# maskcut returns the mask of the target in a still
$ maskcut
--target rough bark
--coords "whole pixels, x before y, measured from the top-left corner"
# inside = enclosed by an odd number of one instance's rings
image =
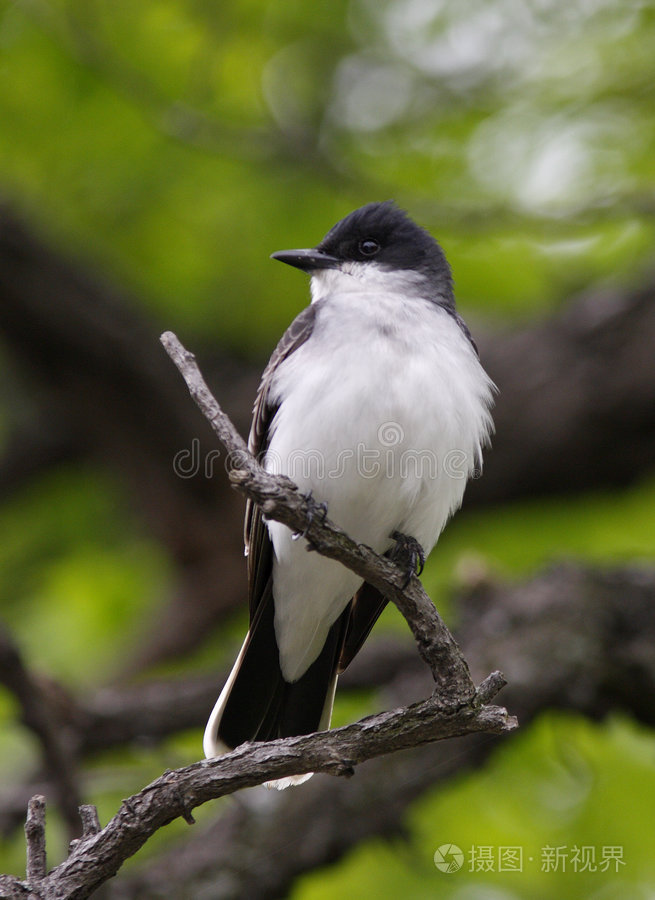
[[[250,453],[245,443],[208,389],[192,354],[185,350],[173,333],[165,332],[160,339],[184,378],[191,395],[209,422],[225,449],[230,462],[229,475],[232,484],[260,506],[267,518],[283,523],[306,540],[309,549],[341,562],[395,603],[408,622],[416,640],[420,654],[432,673],[438,691],[445,692],[458,703],[464,705],[472,701],[476,693],[466,662],[453,638],[415,574],[407,578],[406,569],[385,557],[380,557],[364,544],[358,544],[325,515],[316,515],[314,500],[300,492],[288,477],[271,475]]]
[[[545,709],[566,709],[598,719],[618,709],[651,726],[655,725],[655,570],[643,566],[602,571],[569,565],[550,569],[525,583],[513,585],[483,581],[467,588],[459,599],[460,623],[457,635],[467,657],[474,661],[474,676],[502,662],[511,681],[504,695],[524,726]],[[207,894],[213,898],[269,898],[285,896],[294,880],[306,871],[335,862],[366,837],[403,835],[403,814],[414,799],[463,769],[482,764],[496,746],[493,737],[472,737],[398,753],[360,766],[354,779],[343,780],[318,776],[298,790],[281,794],[255,791],[226,809],[215,823],[132,874],[107,885],[108,897],[124,900],[176,896],[186,900]],[[165,712],[165,696],[174,685],[159,681],[147,687],[100,692],[84,705],[108,740],[154,739],[174,728],[201,727],[217,685],[194,678],[191,689],[179,686],[170,695],[172,710]],[[385,706],[409,703],[428,692],[432,679],[412,646],[386,641],[368,645],[343,678],[340,690],[379,687],[383,694],[376,702]],[[182,708],[187,690],[197,701],[195,718]],[[160,700],[151,706],[147,691]],[[380,785],[384,785],[384,803],[380,803]],[[205,709],[199,695],[207,691]]]
[[[268,474],[248,450],[244,442],[207,387],[193,357],[170,332],[162,335],[162,343],[182,374],[193,397],[225,448],[230,464],[230,480],[244,495],[261,506],[268,518],[281,522],[304,536],[310,549],[339,561],[361,575],[397,605],[413,631],[421,657],[429,667],[437,688],[428,700],[366,718],[354,724],[326,732],[265,742],[248,743],[217,759],[203,761],[173,772],[169,771],[126,801],[104,829],[97,830],[97,818],[85,807],[82,816],[85,825],[83,837],[72,841],[68,858],[45,874],[45,805],[42,797],[31,798],[25,832],[28,846],[27,882],[3,877],[0,886],[8,897],[20,896],[26,886],[44,900],[83,900],[110,878],[159,829],[180,816],[193,825],[192,810],[203,803],[252,786],[311,771],[343,776],[354,775],[355,766],[369,759],[428,742],[477,732],[500,733],[514,730],[519,723],[503,708],[489,704],[506,682],[498,670],[487,677],[477,689],[473,686],[465,658],[414,574],[407,581],[404,569],[353,540],[326,517],[314,515],[314,501],[303,495],[287,477]],[[16,692],[31,680],[20,670]]]
[[[205,802],[263,782],[309,771],[348,776],[354,774],[354,767],[367,759],[431,741],[479,731],[498,733],[516,728],[516,721],[500,707],[479,705],[465,709],[451,704],[445,704],[434,697],[421,703],[366,718],[355,724],[328,732],[268,742],[245,744],[225,756],[166,773],[139,793],[122,802],[121,808],[104,829],[90,832],[74,842],[69,857],[47,874],[43,871],[45,859],[42,821],[33,826],[34,809],[42,805],[43,798],[33,799],[26,832],[32,879],[29,885],[45,900],[83,900],[115,874],[126,859],[135,854],[154,832],[180,816],[193,825],[192,810]],[[481,699],[488,699],[502,686],[499,679],[481,684]],[[11,884],[6,878],[0,885],[7,891]],[[16,879],[18,889],[25,887]]]
[[[649,725],[655,725],[655,570],[637,567],[603,571],[569,565],[551,569],[520,585],[483,582],[467,590],[461,599],[462,621],[458,636],[467,655],[482,671],[502,659],[511,681],[505,693],[524,726],[546,709],[565,709],[598,719],[618,709]],[[365,763],[348,782],[318,776],[298,791],[273,796],[252,792],[242,803],[226,808],[215,822],[134,874],[111,883],[107,896],[114,900],[153,900],[170,896],[171,886],[182,900],[211,895],[212,900],[271,900],[285,896],[300,875],[335,862],[362,841],[372,837],[404,837],[404,814],[417,797],[462,771],[484,763],[498,743],[484,734],[424,747]],[[411,647],[406,649],[406,666],[399,665],[402,652],[396,647],[396,680],[382,689],[387,702],[399,702],[425,690],[425,673]],[[385,684],[384,658],[373,645],[354,682],[365,687],[370,680]]]

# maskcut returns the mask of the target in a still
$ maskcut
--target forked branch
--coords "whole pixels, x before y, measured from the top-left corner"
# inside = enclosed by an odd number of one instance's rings
[[[44,900],[83,900],[114,874],[158,829],[179,817],[193,823],[192,809],[208,801],[271,780],[313,771],[349,777],[359,762],[430,742],[476,732],[505,733],[517,728],[517,721],[502,707],[489,704],[506,682],[500,672],[491,673],[476,690],[459,647],[415,575],[405,587],[406,572],[390,560],[357,543],[330,520],[311,516],[311,504],[287,477],[268,474],[248,450],[244,442],[207,387],[194,358],[169,331],[162,336],[162,343],[185,379],[190,392],[226,450],[229,476],[234,487],[261,506],[266,516],[304,534],[311,549],[343,563],[394,602],[409,623],[421,655],[434,676],[435,690],[430,698],[410,706],[367,717],[354,724],[326,732],[265,742],[243,744],[229,754],[168,772],[123,803],[113,819],[101,830],[91,807],[82,807],[83,836],[71,844],[69,857],[46,874],[43,824],[45,807],[42,798],[33,798],[26,828],[28,847],[28,882],[0,875],[0,898],[38,897]]]

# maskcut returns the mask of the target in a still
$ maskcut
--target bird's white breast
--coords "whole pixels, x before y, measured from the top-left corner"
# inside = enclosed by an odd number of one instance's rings
[[[429,553],[449,516],[461,502],[467,478],[476,465],[490,430],[491,384],[457,321],[443,308],[421,296],[361,289],[355,289],[337,291],[321,298],[312,336],[277,368],[271,387],[271,401],[281,404],[272,424],[266,464],[270,470],[287,474],[305,491],[311,490],[317,500],[327,502],[330,516],[355,539],[383,552],[393,544],[390,533],[397,530],[414,536]],[[360,584],[360,579],[340,564],[306,551],[305,541],[293,541],[289,529],[278,523],[268,523],[276,555],[273,588],[276,610],[276,632],[283,672],[288,681],[300,677],[319,652],[329,629]]]

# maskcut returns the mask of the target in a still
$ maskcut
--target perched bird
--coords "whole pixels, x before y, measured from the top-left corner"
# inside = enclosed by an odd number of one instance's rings
[[[314,249],[275,252],[272,257],[311,274],[311,304],[298,315],[279,342],[263,374],[256,400],[248,447],[271,472],[288,475],[355,540],[403,560],[412,569],[433,548],[449,516],[460,506],[467,479],[481,466],[481,452],[490,436],[493,384],[482,367],[471,335],[455,308],[451,272],[440,244],[391,202],[363,205],[335,225]],[[248,740],[266,740],[329,728],[337,678],[359,650],[387,602],[380,593],[338,562],[308,551],[305,539],[277,522],[264,520],[260,508],[249,502],[246,513],[245,541],[248,564],[250,627],[230,675],[208,721],[204,738],[205,755],[212,758]],[[309,775],[274,783],[277,788],[305,780]]]

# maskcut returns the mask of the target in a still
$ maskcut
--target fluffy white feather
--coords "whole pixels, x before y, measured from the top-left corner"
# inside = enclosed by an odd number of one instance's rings
[[[319,303],[312,337],[277,368],[271,388],[271,399],[281,404],[272,424],[266,462],[268,470],[289,475],[302,488],[328,504],[329,516],[355,539],[382,553],[394,544],[390,535],[395,530],[414,536],[429,553],[450,515],[461,503],[467,479],[477,464],[491,428],[492,385],[460,325],[447,310],[421,295],[421,281],[414,272],[381,273],[375,264],[355,267],[359,277],[343,271],[325,270],[312,276],[312,300]],[[339,563],[306,551],[305,540],[294,540],[288,528],[272,521],[268,526],[275,552],[274,575],[275,627],[283,675],[289,682],[297,680],[317,657],[331,627],[362,581]]]

